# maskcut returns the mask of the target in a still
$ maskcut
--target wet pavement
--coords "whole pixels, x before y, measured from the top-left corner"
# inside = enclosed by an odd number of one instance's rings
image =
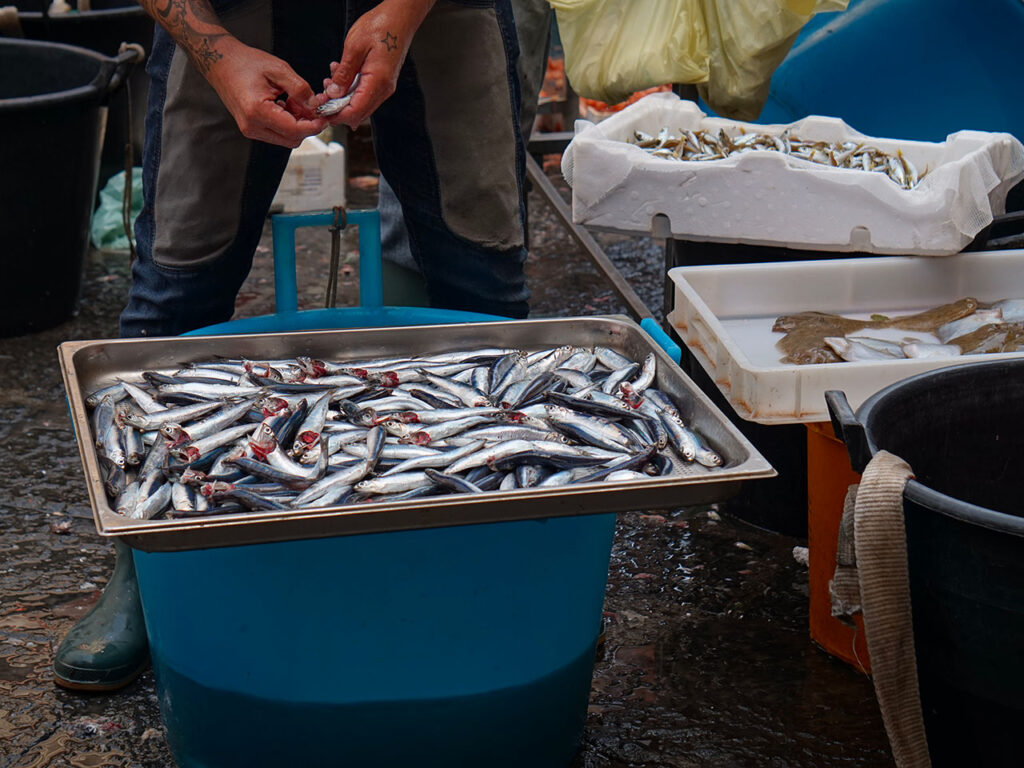
[[[575,768],[638,768],[708,766],[876,767],[893,765],[868,678],[816,648],[808,638],[807,570],[794,559],[793,548],[803,541],[767,532],[705,507],[620,514],[612,555],[605,609],[607,637],[596,664],[587,723]],[[14,339],[0,339],[0,361],[7,375],[0,391],[0,550],[6,554],[0,565],[0,768],[135,766],[153,768],[173,765],[160,719],[153,676],[149,671],[124,691],[109,695],[79,695],[55,687],[50,670],[52,652],[65,632],[96,600],[113,567],[113,548],[95,532],[54,351],[61,340],[116,337],[116,320],[128,288],[126,256],[95,253],[90,259],[79,316],[54,329]],[[570,240],[536,192],[531,197],[531,257],[528,267],[535,317],[625,313],[607,282]],[[661,243],[648,239],[598,235],[609,255],[660,319],[663,274]],[[321,304],[329,243],[325,231],[300,231],[298,254],[303,308]],[[239,298],[238,317],[267,313],[273,306],[269,239],[265,236],[252,273]],[[345,235],[341,298],[353,300],[356,282],[353,238]],[[356,179],[349,200],[356,205],[371,202],[376,192],[371,178]]]

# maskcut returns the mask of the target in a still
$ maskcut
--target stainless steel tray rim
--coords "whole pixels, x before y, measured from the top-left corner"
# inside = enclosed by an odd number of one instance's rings
[[[747,440],[637,324],[622,316],[583,317],[370,329],[347,329],[251,334],[66,342],[60,346],[59,355],[97,527],[102,535],[121,537],[131,546],[152,551],[230,546],[235,535],[238,545],[263,541],[252,532],[261,526],[272,541],[589,514],[635,508],[628,503],[632,494],[648,508],[677,507],[731,490],[744,480],[775,476],[774,470]],[[700,424],[719,431],[711,440],[727,446],[726,466],[715,470],[615,482],[602,481],[551,488],[532,488],[471,494],[451,494],[400,501],[371,502],[291,511],[240,512],[228,515],[167,520],[129,520],[112,510],[101,484],[96,450],[91,444],[83,384],[94,390],[104,374],[110,383],[118,377],[117,362],[142,370],[158,359],[174,365],[225,353],[219,350],[243,348],[235,357],[259,349],[264,357],[293,356],[332,349],[331,358],[339,361],[368,356],[361,348],[372,349],[376,357],[415,348],[419,354],[474,344],[520,348],[567,344],[585,346],[600,343],[636,354],[654,352],[658,361],[658,386],[684,400]],[[139,361],[139,349],[149,356]],[[275,345],[288,351],[275,352]]]

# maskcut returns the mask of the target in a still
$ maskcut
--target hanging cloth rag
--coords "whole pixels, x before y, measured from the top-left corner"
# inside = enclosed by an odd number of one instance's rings
[[[904,486],[914,473],[905,461],[887,451],[878,451],[865,468],[860,484],[851,486],[847,495],[840,527],[835,575],[830,585],[833,616],[850,618],[857,611],[862,612],[875,692],[896,765],[900,768],[930,768],[931,764],[925,733],[918,683],[914,644],[903,508]]]

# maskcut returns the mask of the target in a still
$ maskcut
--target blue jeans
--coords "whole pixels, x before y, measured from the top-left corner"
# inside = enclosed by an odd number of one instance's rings
[[[413,257],[424,276],[433,306],[525,318],[528,296],[524,273],[524,148],[518,128],[520,101],[515,30],[508,0],[438,0],[414,38],[394,94],[373,114],[372,127],[379,168],[401,203]],[[151,79],[143,160],[144,207],[136,222],[138,252],[128,304],[121,316],[121,336],[175,335],[232,318],[237,293],[249,271],[265,218],[288,159],[289,150],[244,138],[219,98],[166,33],[158,27],[148,65]],[[324,0],[223,0],[213,3],[227,29],[245,43],[267,50],[286,61],[317,90],[331,60],[340,59],[346,25],[376,4],[371,0],[337,3]]]

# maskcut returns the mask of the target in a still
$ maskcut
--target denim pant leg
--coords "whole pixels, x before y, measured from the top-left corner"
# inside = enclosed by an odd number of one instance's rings
[[[520,52],[518,66],[521,89],[520,128],[525,145],[529,140],[538,106],[538,100],[547,64],[552,11],[546,0],[511,0]],[[419,269],[413,259],[400,203],[385,178],[380,180],[378,210],[381,216],[382,238],[382,252],[384,259],[413,270]]]
[[[266,216],[289,156],[288,149],[244,138],[218,96],[165,31],[158,26],[148,67],[151,79],[143,160],[144,205],[135,225],[139,256],[132,268],[132,288],[119,325],[122,336],[174,335],[231,319],[237,294],[249,271]],[[335,3],[269,0],[220,0],[214,4],[225,27],[243,42],[281,56],[319,90],[319,79],[327,75],[328,62],[340,55],[344,12]]]
[[[433,306],[525,318],[529,295],[523,270],[526,254],[523,237],[524,148],[518,128],[519,95],[514,24],[507,0],[438,0],[414,38],[394,95],[375,113],[372,121],[378,160],[382,173],[401,203],[413,255],[424,276]],[[373,2],[350,3],[355,13],[364,12]]]

